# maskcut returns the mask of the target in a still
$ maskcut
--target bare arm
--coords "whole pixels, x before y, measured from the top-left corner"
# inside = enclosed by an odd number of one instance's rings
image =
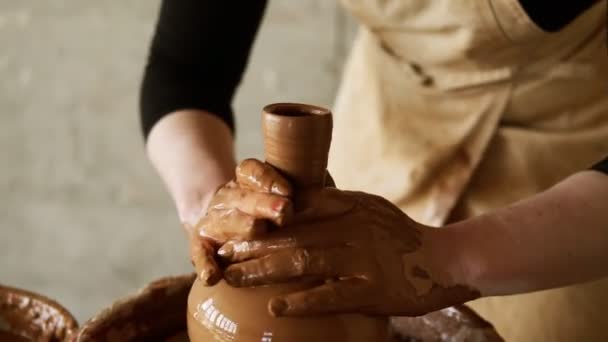
[[[176,205],[181,222],[188,235],[191,260],[202,280],[209,283],[216,282],[221,274],[213,256],[220,235],[208,236],[200,225],[215,190],[233,178],[235,165],[233,147],[234,118],[231,103],[246,66],[251,49],[266,7],[266,0],[253,0],[239,3],[239,10],[234,12],[234,3],[209,0],[163,0],[153,38],[141,88],[140,105],[141,126],[147,142],[146,147],[149,158],[168,189]]]
[[[234,122],[231,103],[246,66],[251,49],[266,6],[266,0],[254,0],[241,4],[240,11],[234,12],[232,3],[207,0],[163,0],[151,44],[141,89],[140,110],[142,129],[147,141],[148,156],[166,185],[177,206],[181,220],[193,224],[204,210],[214,190],[234,176],[234,165],[233,140]]]
[[[441,261],[451,260],[456,264],[450,267],[456,280],[479,290],[483,296],[515,294],[569,285],[598,279],[608,276],[608,175],[595,171],[583,171],[572,176],[544,192],[503,209],[457,223],[438,231],[438,242],[446,254],[451,254],[452,258],[443,257]]]
[[[315,217],[252,241],[228,241],[217,252],[231,264],[225,271],[225,280],[233,286],[255,286],[306,278],[333,281],[313,289],[274,298],[270,302],[270,311],[276,315],[301,315],[330,312],[358,312],[387,315],[418,315],[485,296],[504,295],[535,291],[599,279],[608,275],[608,176],[608,159],[594,170],[579,172],[544,192],[508,207],[437,229],[416,223],[388,201],[370,194],[327,188],[311,194],[310,211]]]
[[[180,219],[184,223],[188,223],[185,227],[195,225],[204,211],[213,193],[219,186],[229,181],[234,175],[235,165],[232,134],[227,124],[216,116],[199,110],[181,110],[170,114],[162,118],[150,132],[147,143],[147,154],[153,165],[164,182],[176,205]]]

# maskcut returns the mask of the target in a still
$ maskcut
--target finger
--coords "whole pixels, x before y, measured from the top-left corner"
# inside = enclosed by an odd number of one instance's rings
[[[189,240],[190,248],[190,255],[197,274],[202,283],[207,286],[211,286],[217,283],[222,277],[220,269],[214,259],[214,247],[213,242],[208,239],[194,236]]]
[[[200,234],[211,239],[220,244],[229,240],[238,241],[253,239],[261,236],[265,234],[267,230],[267,225],[266,221],[246,214],[237,209],[225,209],[223,210],[211,210],[204,219],[198,229]]]
[[[268,164],[255,159],[246,159],[239,164],[236,169],[236,179],[238,184],[245,188],[258,192],[262,192],[271,193],[282,196],[291,196],[292,192],[292,187],[285,177],[280,174],[275,168]]]
[[[359,312],[369,306],[370,290],[367,280],[355,278],[333,282],[329,282],[309,290],[294,293],[273,298],[269,301],[268,308],[271,314],[278,317],[286,316],[315,315],[329,313],[348,313]]]
[[[302,192],[295,198],[296,202],[294,203],[298,214],[296,218],[297,223],[324,220],[345,215],[353,210],[356,206],[359,200],[358,193],[354,192],[340,190],[335,188],[328,187],[320,189],[312,190]]]
[[[354,253],[352,248],[317,249],[305,249],[301,248],[289,249],[267,255],[261,258],[247,261],[229,266],[224,273],[224,279],[231,285],[235,287],[247,287],[287,282],[293,279],[303,278],[308,279],[323,279],[348,276],[359,276],[355,272],[355,268],[363,266],[364,262]]]
[[[344,247],[349,245],[349,241],[353,239],[352,232],[350,232],[350,226],[344,225],[337,225],[335,221],[328,221],[326,222],[319,222],[314,225],[303,224],[295,226],[290,226],[288,229],[276,231],[268,234],[257,240],[239,241],[228,241],[221,246],[217,252],[222,258],[231,262],[237,262],[260,257],[288,249],[299,248],[323,248]]]
[[[273,194],[250,191],[239,187],[229,187],[227,186],[220,189],[213,198],[210,205],[210,210],[222,210],[235,208],[246,214],[253,216],[260,219],[266,219],[270,220],[279,226],[283,225],[293,216],[293,208],[291,202],[288,198]]]

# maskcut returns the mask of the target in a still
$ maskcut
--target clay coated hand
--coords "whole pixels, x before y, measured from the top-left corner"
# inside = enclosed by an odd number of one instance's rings
[[[265,233],[270,225],[281,226],[292,216],[292,206],[288,197],[292,192],[290,184],[272,167],[257,160],[249,159],[240,163],[236,170],[236,179],[224,185],[216,192],[209,205],[206,215],[193,227],[186,227],[189,233],[190,251],[192,262],[202,282],[207,285],[213,285],[221,279],[221,272],[214,257],[216,251],[219,246],[229,240],[240,241],[257,237]]]
[[[218,254],[233,264],[226,269],[224,277],[229,284],[239,287],[245,287],[299,280],[317,281],[318,286],[311,289],[274,298],[269,303],[269,311],[276,316],[330,313],[361,313],[387,315],[419,315],[479,297],[477,291],[455,283],[448,272],[444,272],[433,257],[434,249],[432,241],[433,229],[416,223],[391,203],[380,197],[359,192],[342,191],[334,188],[326,188],[297,197],[296,206],[307,208],[297,214],[292,225],[260,239],[249,241],[229,241],[219,249]]]

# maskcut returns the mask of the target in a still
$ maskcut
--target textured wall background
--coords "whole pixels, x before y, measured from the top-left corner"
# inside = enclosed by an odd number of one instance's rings
[[[183,237],[170,201],[144,156],[137,115],[137,93],[150,37],[156,18],[159,1],[141,0],[110,1],[44,0],[0,0],[0,283],[26,288],[56,298],[83,321],[111,302],[158,277],[190,271]],[[236,102],[239,157],[262,155],[258,113],[264,104],[277,101],[300,101],[331,106],[352,25],[335,3],[321,0],[295,1],[272,1]]]

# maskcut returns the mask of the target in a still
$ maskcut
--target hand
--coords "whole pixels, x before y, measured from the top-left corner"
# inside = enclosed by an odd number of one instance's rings
[[[218,282],[222,275],[214,256],[217,248],[228,240],[237,241],[256,238],[262,235],[272,226],[283,226],[292,215],[292,206],[289,197],[292,192],[290,184],[272,167],[257,160],[249,159],[240,163],[236,169],[236,179],[219,188],[211,200],[206,214],[195,226],[185,228],[189,233],[190,255],[194,266],[202,282],[207,285],[212,285]]]
[[[218,254],[233,264],[226,269],[224,277],[231,286],[245,287],[302,280],[318,281],[320,285],[305,291],[274,297],[269,304],[269,309],[275,316],[332,313],[359,313],[389,315],[420,315],[479,297],[478,291],[456,283],[450,273],[443,270],[435,255],[439,255],[440,249],[433,242],[434,228],[422,226],[412,220],[390,202],[380,197],[360,192],[343,191],[332,188],[326,188],[314,192],[298,195],[296,205],[307,208],[295,216],[293,225],[253,241],[228,241],[219,249]]]

